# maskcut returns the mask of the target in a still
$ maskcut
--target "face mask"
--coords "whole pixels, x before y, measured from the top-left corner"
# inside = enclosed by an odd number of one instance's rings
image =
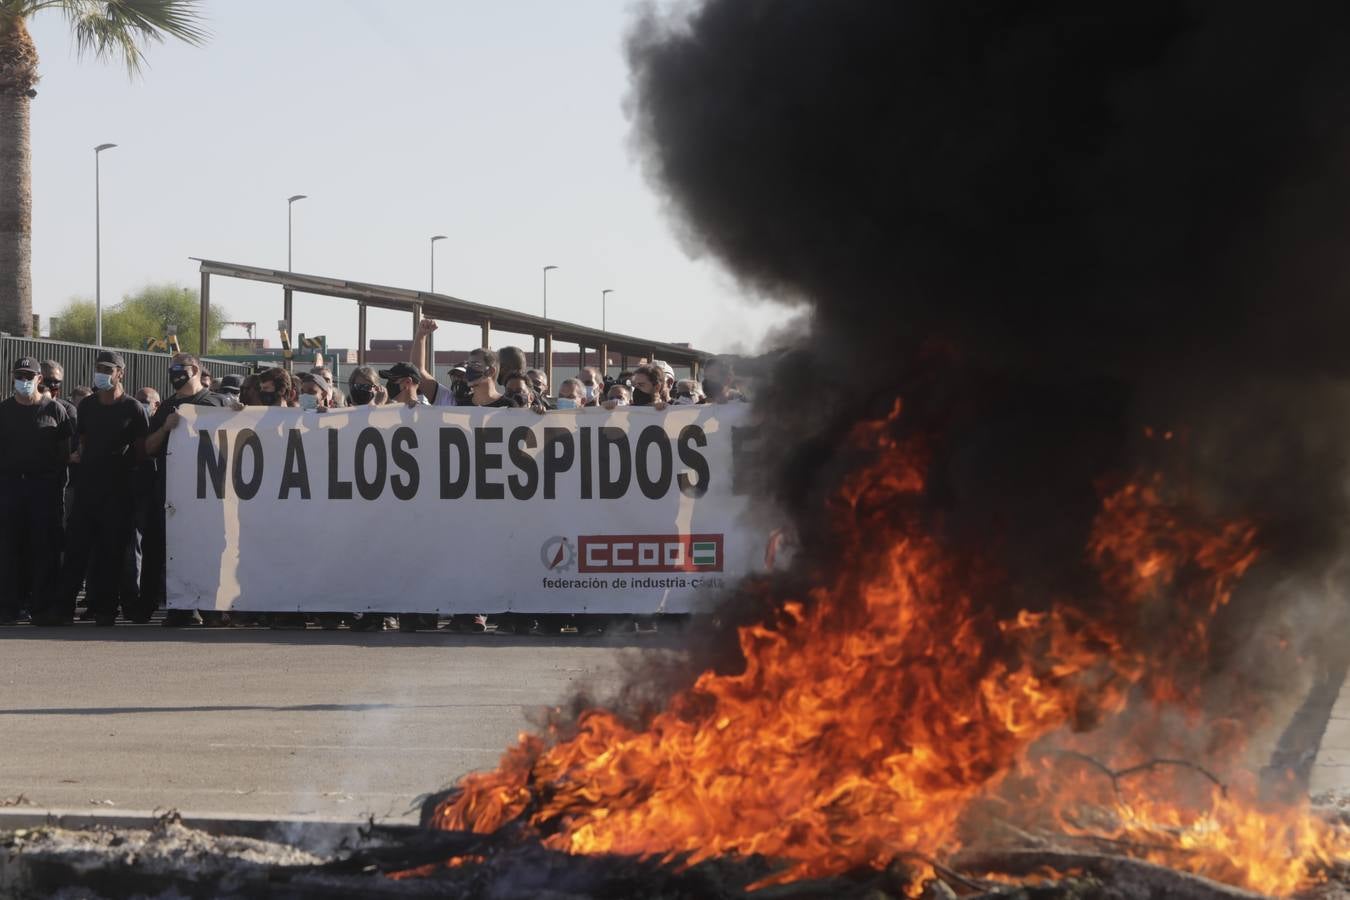
[[[596,394],[594,384],[583,384],[583,389],[582,393],[587,401],[591,401],[595,399]]]
[[[530,399],[528,395],[518,391],[507,394],[507,398],[515,407],[520,408],[528,406]]]
[[[579,407],[579,403],[576,399],[568,397],[559,397],[556,404],[556,408],[561,409],[574,409]]]
[[[262,405],[267,406],[277,406],[280,402],[280,393],[273,391],[275,392],[260,392]]]
[[[642,406],[651,405],[654,399],[654,395],[645,391],[633,389],[633,405]]]
[[[317,409],[318,405],[318,396],[311,394],[300,394],[299,399],[300,409],[310,411]]]
[[[169,370],[169,376],[171,384],[175,390],[179,389],[190,380],[190,376],[185,367],[179,366],[172,366]]]
[[[683,394],[678,396],[672,401],[674,405],[695,405],[697,402],[693,395],[689,394]]]
[[[357,405],[365,405],[371,402],[374,396],[374,390],[373,385],[361,383],[351,385],[349,393],[351,400]]]
[[[612,402],[614,403],[616,408],[625,406],[629,405],[628,401],[620,396],[616,398],[611,398]]]
[[[15,393],[21,396],[28,397],[33,396],[36,390],[35,380],[31,379],[24,380],[16,378],[14,381],[14,387]]]
[[[454,383],[451,390],[454,397],[458,405],[466,405],[471,402],[472,392],[469,386],[466,382],[461,380]]]
[[[148,415],[153,416],[154,410],[152,404],[148,402],[141,402],[140,406],[141,405]]]
[[[96,372],[93,377],[93,385],[96,390],[104,391],[112,389],[113,385],[112,377],[109,373]]]
[[[486,375],[486,368],[475,365],[467,365],[465,374],[466,384],[471,384],[480,380]]]

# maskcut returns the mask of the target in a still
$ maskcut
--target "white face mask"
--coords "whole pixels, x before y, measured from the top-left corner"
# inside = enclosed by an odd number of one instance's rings
[[[596,393],[594,385],[588,385],[582,384],[582,392],[586,400],[589,401],[594,400]]]
[[[318,396],[308,393],[299,395],[299,400],[300,408],[304,410],[315,410],[318,406]]]
[[[93,376],[93,385],[97,390],[104,391],[112,389],[113,385],[111,374],[100,372],[96,372]]]
[[[616,408],[626,406],[630,403],[625,399],[621,397],[614,397],[616,398],[611,398],[611,402],[613,402]]]

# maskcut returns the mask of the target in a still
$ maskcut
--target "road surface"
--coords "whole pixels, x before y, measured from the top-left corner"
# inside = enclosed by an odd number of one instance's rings
[[[21,794],[37,811],[48,807],[121,813],[169,808],[200,815],[243,814],[415,820],[415,798],[445,785],[465,772],[491,766],[529,723],[528,716],[587,684],[601,693],[616,686],[623,656],[669,651],[670,640],[522,636],[274,631],[253,629],[167,631],[154,625],[101,629],[86,624],[66,629],[0,628],[0,805],[12,805]]]

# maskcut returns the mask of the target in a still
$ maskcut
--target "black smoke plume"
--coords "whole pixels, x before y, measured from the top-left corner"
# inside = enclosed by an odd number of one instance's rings
[[[793,515],[807,564],[828,565],[833,551],[821,504],[853,463],[841,437],[853,421],[879,415],[899,396],[906,406],[896,429],[924,435],[935,450],[927,504],[933,526],[960,553],[1007,574],[996,602],[1033,608],[1082,588],[1084,539],[1105,485],[1149,469],[1167,473],[1188,502],[1217,514],[1249,517],[1260,526],[1264,562],[1219,630],[1233,655],[1278,586],[1318,581],[1340,555],[1346,512],[1350,347],[1350,3],[1273,4],[1246,0],[927,0],[711,0],[671,16],[649,10],[630,38],[637,146],[690,245],[721,260],[754,293],[810,309],[811,332],[784,356],[758,398],[773,462],[765,461],[767,490]]]

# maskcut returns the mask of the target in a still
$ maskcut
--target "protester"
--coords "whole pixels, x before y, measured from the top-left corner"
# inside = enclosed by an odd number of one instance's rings
[[[677,381],[673,367],[668,363],[662,360],[653,359],[650,364],[660,369],[664,376],[664,381],[668,394],[672,394]]]
[[[639,367],[630,378],[631,392],[631,401],[634,406],[650,406],[658,410],[666,408],[669,400],[664,374],[660,368],[654,365],[649,364]]]
[[[470,392],[466,376],[466,369],[464,365],[456,365],[449,370],[450,386],[451,392],[454,398],[454,405],[471,405]]]
[[[222,377],[216,391],[225,397],[237,399],[240,396],[243,379],[239,374],[230,373]]]
[[[328,397],[327,407],[331,409],[340,408],[347,406],[345,395],[337,388],[336,382],[331,372],[325,365],[315,365],[309,372],[301,375],[302,382],[307,375],[322,379],[326,386]]]
[[[372,367],[363,366],[353,370],[349,377],[348,388],[348,396],[352,406],[381,405],[388,401],[388,393],[380,383],[378,373]]]
[[[582,398],[584,406],[597,406],[604,396],[602,388],[603,382],[600,377],[598,370],[593,367],[585,367],[578,373],[577,380],[582,385]]]
[[[94,381],[96,392],[79,404],[77,428],[81,477],[77,485],[68,534],[72,560],[66,562],[67,579],[56,615],[63,619],[72,614],[79,579],[84,573],[83,561],[88,559],[90,567],[86,587],[88,603],[98,625],[111,626],[116,622],[118,590],[122,565],[133,527],[134,507],[132,473],[136,460],[142,455],[149,424],[144,408],[123,390],[122,380],[126,365],[118,352],[103,350],[96,355]]]
[[[59,590],[63,478],[75,424],[61,404],[37,390],[43,378],[41,365],[31,357],[18,358],[12,370],[14,394],[0,403],[0,605],[0,625],[16,624],[25,605],[29,608],[33,625],[72,625],[73,609],[68,613],[61,606]]]
[[[731,360],[720,357],[711,357],[704,362],[702,387],[705,397],[704,403],[715,404],[744,401],[745,397],[734,387],[735,375]]]
[[[548,378],[546,373],[536,368],[527,369],[525,374],[534,392],[536,397],[546,410],[554,408],[548,397]]]
[[[497,377],[499,369],[499,359],[497,354],[488,348],[479,348],[470,352],[465,368],[465,377],[469,390],[469,405],[484,407],[502,406],[506,404],[500,403],[503,394],[498,388]]]
[[[631,405],[632,401],[632,397],[631,390],[625,385],[616,383],[608,389],[607,398],[602,405],[607,410],[613,410]]]
[[[135,398],[142,406],[145,409],[148,416],[153,418],[161,403],[161,399],[157,389],[150,387],[142,387],[135,393]]]
[[[509,408],[527,408],[539,413],[547,412],[547,408],[539,397],[534,391],[532,384],[525,374],[521,372],[516,372],[507,376],[504,382],[505,392],[502,397],[486,406]]]
[[[398,362],[389,369],[378,371],[379,378],[385,379],[389,403],[401,403],[410,407],[422,403],[426,404],[430,402],[421,391],[428,382],[418,368],[409,363]],[[448,396],[448,390],[441,386],[437,388],[438,396]],[[443,403],[437,405],[452,405]]]
[[[154,508],[147,517],[142,553],[143,557],[141,589],[141,603],[152,611],[165,600],[166,537],[164,509],[166,486],[166,452],[169,435],[182,420],[177,410],[184,405],[223,407],[228,403],[221,395],[210,393],[201,382],[202,367],[197,357],[186,353],[175,353],[171,360],[168,377],[175,392],[160,405],[149,424],[150,431],[144,443],[144,456],[154,460]],[[168,611],[162,624],[166,627],[180,627],[202,623],[222,626],[229,623],[227,614],[210,610],[200,611],[176,609]]]
[[[200,374],[200,381],[203,388],[209,391],[213,390],[214,380],[213,375],[208,371],[202,370]]]
[[[703,402],[704,396],[698,382],[691,379],[677,381],[672,394],[672,405],[695,405]]]
[[[515,346],[501,347],[497,352],[499,373],[498,378],[499,385],[504,387],[506,376],[518,372],[524,372],[528,367],[527,356],[523,349]]]
[[[584,405],[584,393],[582,384],[578,379],[569,378],[561,382],[558,388],[558,395],[554,404],[554,409],[575,409]]]
[[[425,317],[418,324],[411,351],[410,364],[416,372],[420,380],[419,390],[426,403],[435,406],[451,406],[460,405],[457,401],[455,392],[449,387],[436,381],[434,373],[426,364],[426,347],[429,336],[437,330],[438,326],[434,320]],[[390,396],[396,396],[391,389]],[[434,359],[430,362],[434,367]]]
[[[314,371],[301,374],[301,387],[298,399],[301,410],[325,412],[329,409],[332,398],[332,386],[322,374]]]
[[[41,376],[39,390],[61,404],[70,422],[72,435],[72,447],[74,444],[74,435],[77,423],[77,415],[76,404],[65,397],[63,365],[54,360],[46,360],[41,362]],[[61,479],[63,485],[61,517],[61,521],[64,528],[73,500],[73,485],[78,467],[73,464],[67,464],[62,468]]]
[[[274,367],[250,377],[257,379],[254,385],[241,386],[241,402],[247,406],[271,406],[292,407],[298,405],[298,388],[291,376],[284,368]]]

